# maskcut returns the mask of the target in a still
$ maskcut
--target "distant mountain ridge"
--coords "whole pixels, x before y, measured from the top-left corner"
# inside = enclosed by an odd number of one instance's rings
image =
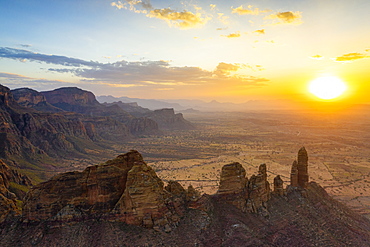
[[[178,112],[185,112],[190,109],[193,109],[199,111],[210,111],[214,112],[227,111],[235,111],[258,110],[290,109],[294,107],[290,100],[251,100],[244,103],[219,102],[215,100],[208,102],[201,100],[177,99],[170,100],[168,99],[144,99],[125,97],[115,97],[110,95],[108,96],[97,96],[97,100],[102,103],[111,103],[120,101],[124,103],[136,103],[141,106],[147,108],[151,110],[155,110],[163,108],[172,108]]]

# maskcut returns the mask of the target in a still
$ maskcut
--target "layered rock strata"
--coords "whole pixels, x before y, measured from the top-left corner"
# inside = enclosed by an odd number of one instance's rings
[[[60,174],[47,181],[32,188],[26,196],[23,209],[23,216],[28,220],[36,221],[51,220],[74,220],[79,219],[101,217],[114,221],[119,221],[141,226],[169,231],[176,226],[186,209],[187,192],[178,182],[170,182],[164,189],[164,184],[158,177],[152,168],[147,165],[138,151],[131,151],[103,164],[89,167],[82,172],[71,172]]]
[[[30,179],[26,176],[21,174],[17,171],[10,168],[0,159],[0,223],[4,221],[8,217],[11,215],[19,215],[21,211],[17,204],[17,203],[24,195],[26,189],[32,185]]]
[[[266,164],[260,164],[257,176],[253,175],[248,179],[246,176],[245,170],[240,163],[233,163],[224,166],[221,173],[219,190],[218,190],[217,195],[223,199],[224,201],[237,207],[243,211],[257,213],[264,216],[268,216],[269,214],[267,204],[271,197],[271,193],[270,184],[267,180],[267,169]],[[293,161],[291,172],[291,182],[289,188],[291,191],[295,188],[305,189],[308,183],[308,157],[307,152],[303,146],[298,153],[298,161]],[[279,175],[274,178],[273,185],[274,185],[273,194],[281,196],[286,196],[286,191],[284,188],[284,183]]]
[[[303,147],[299,150],[298,155],[298,162],[296,161],[293,162],[291,170],[290,183],[291,187],[297,187],[306,188],[309,181],[308,168],[308,155],[306,149]]]

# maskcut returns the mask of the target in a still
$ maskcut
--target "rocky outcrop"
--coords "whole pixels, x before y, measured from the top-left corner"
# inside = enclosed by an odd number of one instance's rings
[[[298,185],[298,172],[297,161],[295,160],[292,165],[291,169],[290,178],[290,185],[293,187],[297,187]]]
[[[249,212],[260,213],[264,215],[267,215],[267,207],[266,203],[270,198],[270,186],[268,181],[267,180],[267,171],[266,164],[262,164],[259,166],[259,170],[257,175],[252,175],[252,176],[249,181],[248,186],[249,193],[247,194],[249,195],[247,201],[247,209]]]
[[[280,175],[277,175],[274,179],[274,184],[273,182],[274,186],[274,194],[281,196],[285,195],[284,194],[283,180],[281,179]]]
[[[215,195],[205,194],[199,198],[199,194],[190,189],[186,190],[176,181],[171,181],[165,186],[152,169],[147,166],[138,152],[131,151],[126,154],[97,166],[89,167],[83,172],[75,172],[60,174],[49,181],[36,186],[29,192],[23,211],[24,219],[8,217],[7,221],[0,225],[1,246],[114,246],[118,244],[127,244],[131,246],[348,246],[368,246],[370,235],[370,221],[349,209],[329,196],[321,186],[314,182],[307,183],[305,188],[289,186],[290,190],[284,191],[281,176],[276,176],[274,180],[274,192],[270,194],[266,182],[266,165],[261,165],[257,174],[242,189],[240,185],[246,179],[243,167],[236,163],[226,165],[221,174],[222,178],[222,192]],[[250,213],[246,210],[241,212],[239,205],[231,206],[229,202],[246,202],[250,197],[249,193],[258,192],[261,202],[268,199],[263,206],[264,210]],[[155,233],[152,228],[159,230]]]
[[[85,153],[85,148],[94,142],[106,140],[120,142],[132,137],[129,128],[123,123],[109,117],[91,117],[80,114],[70,112],[66,112],[53,106],[45,101],[45,96],[31,89],[18,89],[11,91],[6,87],[0,85],[0,158],[6,159],[14,161],[20,157],[25,160],[33,162],[33,157],[42,156],[62,157],[79,155],[81,153]],[[89,93],[83,94],[81,101],[87,104],[94,102]],[[72,99],[67,97],[69,103]],[[37,111],[40,107],[42,112]]]
[[[11,90],[11,94],[12,93],[14,98],[17,102],[20,105],[26,107],[35,109],[39,111],[46,112],[62,112],[63,110],[54,106],[47,102],[45,96],[41,93],[35,90],[28,88],[18,88],[20,89]]]
[[[103,164],[89,167],[82,172],[72,172],[60,174],[47,181],[32,188],[26,196],[23,209],[23,216],[28,220],[34,221],[47,220],[51,221],[68,219],[104,217],[109,220],[125,222],[130,224],[169,231],[176,226],[186,209],[186,191],[176,182],[170,182],[165,189],[164,184],[158,177],[152,168],[147,165],[138,151],[131,151]]]
[[[139,118],[135,118],[131,120],[130,121],[128,124],[130,130],[134,135],[147,134],[159,134],[160,132],[157,123],[151,119],[145,117],[141,117]]]
[[[68,111],[73,111],[78,112],[78,107],[81,106],[100,105],[96,99],[94,94],[88,91],[83,90],[76,87],[65,87],[57,89],[51,91],[47,91],[41,92],[49,103],[55,106]]]
[[[139,117],[135,117],[116,104],[110,104],[104,105],[99,103],[96,99],[93,93],[74,87],[69,87],[65,88],[61,88],[50,91],[42,92],[48,102],[54,106],[67,111],[79,113],[91,117],[108,117],[117,121],[118,121],[127,126],[131,134],[137,135],[144,134],[156,134],[160,133],[158,125],[155,121],[144,116]]]
[[[223,165],[220,177],[220,183],[219,188],[217,193],[220,194],[240,193],[240,192],[244,191],[247,184],[248,180],[246,177],[246,173],[245,170],[241,164],[237,162],[226,165],[224,167]]]
[[[298,174],[298,185],[303,188],[306,188],[307,184],[309,180],[308,171],[308,157],[306,149],[303,147],[299,150],[298,155],[298,160],[297,164]]]
[[[246,177],[245,169],[238,163],[234,163],[223,166],[220,179],[220,185],[217,194],[225,201],[236,206],[244,212],[249,212],[260,213],[267,216],[267,208],[266,203],[270,197],[270,186],[268,180],[267,182],[266,166],[265,164],[261,164],[257,175],[252,175],[249,180]]]
[[[0,159],[0,223],[4,221],[8,217],[12,215],[20,215],[21,211],[17,204],[17,200],[22,199],[28,189],[32,184],[30,180],[27,176],[21,175],[18,171],[11,169]]]
[[[307,185],[309,180],[308,169],[308,157],[306,149],[303,147],[299,150],[298,155],[298,162],[294,161],[292,165],[290,179],[290,184],[293,188],[294,187],[306,188]]]
[[[252,175],[249,180],[246,177],[245,171],[241,164],[235,163],[225,165],[222,169],[219,189],[216,195],[223,199],[222,200],[239,208],[244,212],[253,212],[265,216],[269,215],[267,203],[270,199],[272,194],[280,196],[286,196],[287,190],[290,192],[294,191],[299,188],[302,194],[305,194],[304,190],[307,186],[308,182],[308,175],[307,171],[308,163],[308,157],[307,152],[303,146],[298,153],[298,162],[294,161],[292,165],[290,186],[285,191],[283,181],[279,175],[275,177],[273,182],[274,188],[273,193],[271,193],[270,185],[267,179],[267,169],[266,164],[260,164],[257,175]]]
[[[162,129],[168,129],[173,130],[177,129],[182,130],[187,130],[194,129],[194,127],[189,121],[185,120],[182,113],[177,113],[176,115],[173,108],[163,108],[165,109],[154,110],[153,112],[145,114],[145,116],[146,116],[158,123],[158,126]]]

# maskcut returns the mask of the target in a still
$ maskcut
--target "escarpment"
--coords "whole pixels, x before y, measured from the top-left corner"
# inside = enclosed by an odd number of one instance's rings
[[[136,151],[131,151],[103,164],[89,167],[82,172],[71,172],[60,174],[47,181],[32,188],[26,196],[23,209],[23,216],[28,220],[34,221],[51,220],[51,221],[85,219],[103,217],[109,220],[124,222],[130,224],[170,231],[179,221],[184,212],[187,198],[185,189],[179,184],[174,182],[169,184],[165,189],[164,184],[158,177],[152,168],[145,163],[140,153]]]
[[[101,217],[115,221],[152,228],[162,229],[168,231],[178,224],[190,206],[195,209],[210,208],[208,196],[197,202],[201,195],[191,186],[186,190],[177,181],[169,181],[167,185],[158,177],[153,169],[145,163],[140,153],[134,150],[102,164],[88,167],[84,171],[63,173],[55,176],[48,181],[33,187],[26,196],[23,208],[23,215],[27,220],[36,221],[50,220],[52,221],[68,219],[68,220]],[[270,184],[267,180],[267,169],[266,164],[260,164],[257,175],[253,175],[248,179],[244,168],[239,162],[224,165],[221,172],[219,190],[215,196],[225,202],[234,205],[245,213],[255,213],[265,216],[269,216],[268,203],[272,195],[284,196],[287,192],[284,188],[282,179],[278,175],[274,180],[274,192],[270,188]],[[303,152],[301,148],[298,156],[300,160]],[[307,153],[306,151],[304,160],[307,161]],[[292,167],[295,168],[297,163],[295,162]],[[305,189],[307,185],[305,181],[305,187],[299,187]]]
[[[21,218],[14,216],[12,221],[11,215],[18,214],[12,208],[15,202],[8,198],[8,207],[3,210],[9,212],[6,221],[0,225],[0,231],[3,246],[110,246],[119,245],[142,246],[304,246],[367,246],[370,238],[370,222],[333,199],[315,182],[305,182],[304,187],[294,183],[300,172],[296,167],[299,162],[294,162],[292,171],[293,185],[288,185],[285,189],[282,177],[276,176],[273,181],[273,192],[267,179],[267,168],[265,164],[260,165],[257,173],[248,179],[244,167],[239,163],[227,164],[222,168],[219,191],[213,195],[201,195],[191,185],[185,190],[178,181],[168,181],[166,185],[144,161],[140,153],[131,151],[102,164],[86,168],[83,172],[71,172],[59,174],[48,181],[35,186],[28,193],[25,199]]]

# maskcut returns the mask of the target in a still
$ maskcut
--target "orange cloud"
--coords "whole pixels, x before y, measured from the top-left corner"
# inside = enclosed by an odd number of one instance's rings
[[[322,60],[323,58],[323,56],[319,55],[315,55],[310,57],[311,59]]]
[[[335,61],[341,62],[345,62],[361,59],[368,58],[370,57],[366,55],[361,53],[347,53],[349,54],[345,54],[336,58]]]
[[[252,33],[261,34],[265,34],[265,29],[259,29],[261,30],[257,30]]]
[[[275,19],[278,21],[274,23],[272,24],[294,24],[298,25],[302,23],[301,19],[302,17],[302,12],[296,11],[297,12],[288,11],[286,12],[279,12],[276,14],[272,14],[266,17],[265,19]]]
[[[192,28],[198,25],[202,25],[206,23],[208,20],[207,18],[202,18],[200,13],[195,14],[189,11],[176,12],[176,11],[169,9],[171,8],[167,8],[165,9],[155,9],[150,11],[147,15],[148,17],[161,19],[167,21],[169,25],[174,25],[179,27],[183,29]]]
[[[197,6],[193,6],[198,13],[193,13],[189,11],[185,10],[181,12],[176,11],[169,8],[159,9],[155,9],[149,1],[135,0],[126,0],[124,1],[111,2],[111,6],[115,7],[119,9],[124,9],[132,11],[132,12],[146,14],[147,17],[160,19],[166,21],[170,26],[174,26],[178,27],[182,29],[186,29],[196,27],[196,26],[205,24],[210,18],[202,17],[200,13],[201,8]]]
[[[247,9],[242,6],[242,5],[238,7],[233,9],[232,7],[232,13],[236,13],[240,15],[260,15],[258,14],[264,13],[271,12],[271,10],[260,10],[257,8],[252,9],[253,6],[249,5]]]
[[[242,35],[238,32],[234,33],[233,33],[226,35],[220,35],[228,38],[237,38],[241,36]]]
[[[223,77],[223,76],[227,76],[231,74],[231,72],[234,72],[240,69],[241,67],[241,65],[236,63],[237,64],[230,64],[228,63],[220,62],[216,68],[217,69],[213,72],[217,75]]]

